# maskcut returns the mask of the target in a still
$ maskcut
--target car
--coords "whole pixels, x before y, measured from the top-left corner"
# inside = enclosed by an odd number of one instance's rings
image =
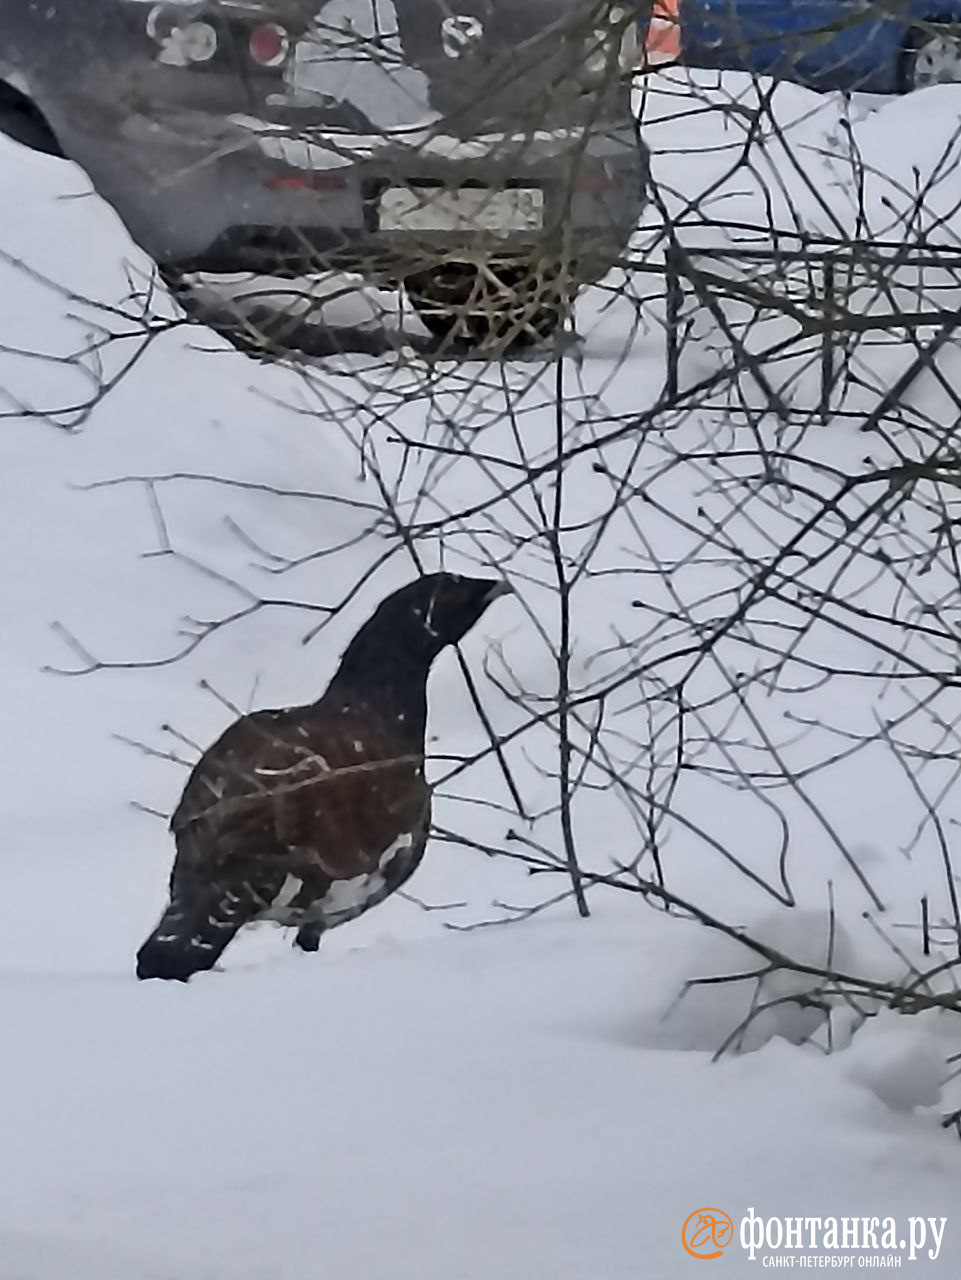
[[[298,275],[330,269],[356,271],[379,284],[403,285],[430,331],[475,342],[530,340],[554,331],[579,287],[604,275],[621,256],[643,208],[647,168],[631,104],[631,78],[638,52],[634,11],[619,4],[584,0],[314,0],[46,0],[3,0],[0,21],[0,128],[20,140],[79,162],[143,248],[175,279],[192,272]]]
[[[644,34],[645,61],[650,65],[675,62],[693,67],[746,71],[792,81],[817,89],[891,94],[908,92],[935,84],[961,80],[961,0],[901,0],[895,5],[875,0],[655,0]]]

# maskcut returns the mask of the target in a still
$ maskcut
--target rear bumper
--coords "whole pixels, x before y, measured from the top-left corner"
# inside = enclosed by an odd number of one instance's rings
[[[466,141],[437,134],[385,145],[384,139],[290,129],[235,117],[233,124],[248,130],[256,151],[244,153],[244,173],[233,201],[218,201],[224,220],[216,234],[197,245],[164,257],[181,270],[295,272],[325,268],[362,270],[390,280],[446,259],[510,258],[535,254],[577,260],[586,278],[597,278],[610,268],[623,251],[642,211],[646,176],[633,128],[556,131],[513,139],[498,134]],[[543,226],[535,231],[384,227],[379,210],[385,190],[396,188],[536,188],[543,203]]]

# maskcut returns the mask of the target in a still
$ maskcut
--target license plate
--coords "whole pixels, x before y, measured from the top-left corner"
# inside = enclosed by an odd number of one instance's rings
[[[468,187],[454,190],[422,186],[389,187],[382,193],[379,208],[379,223],[381,231],[428,232],[471,232],[484,231],[497,234],[542,230],[544,223],[544,192],[536,188],[512,188],[501,190]]]

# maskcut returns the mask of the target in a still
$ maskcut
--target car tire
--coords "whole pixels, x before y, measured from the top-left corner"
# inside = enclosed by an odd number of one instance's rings
[[[5,81],[0,81],[0,133],[34,150],[63,159],[64,154],[54,133],[46,119],[30,98]]]
[[[563,274],[555,269],[545,273],[542,264],[510,261],[481,263],[447,262],[409,275],[405,281],[406,293],[424,326],[432,336],[445,342],[482,349],[530,346],[550,338],[562,325],[569,311],[569,302],[559,284]]]
[[[907,93],[941,83],[961,82],[961,23],[945,18],[931,17],[912,28],[903,54],[901,81],[902,91]]]

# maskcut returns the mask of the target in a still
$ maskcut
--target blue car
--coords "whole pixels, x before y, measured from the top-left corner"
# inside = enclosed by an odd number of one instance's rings
[[[648,63],[675,61],[693,67],[745,71],[797,82],[815,89],[899,94],[943,82],[961,81],[961,0],[655,0],[646,40]]]

